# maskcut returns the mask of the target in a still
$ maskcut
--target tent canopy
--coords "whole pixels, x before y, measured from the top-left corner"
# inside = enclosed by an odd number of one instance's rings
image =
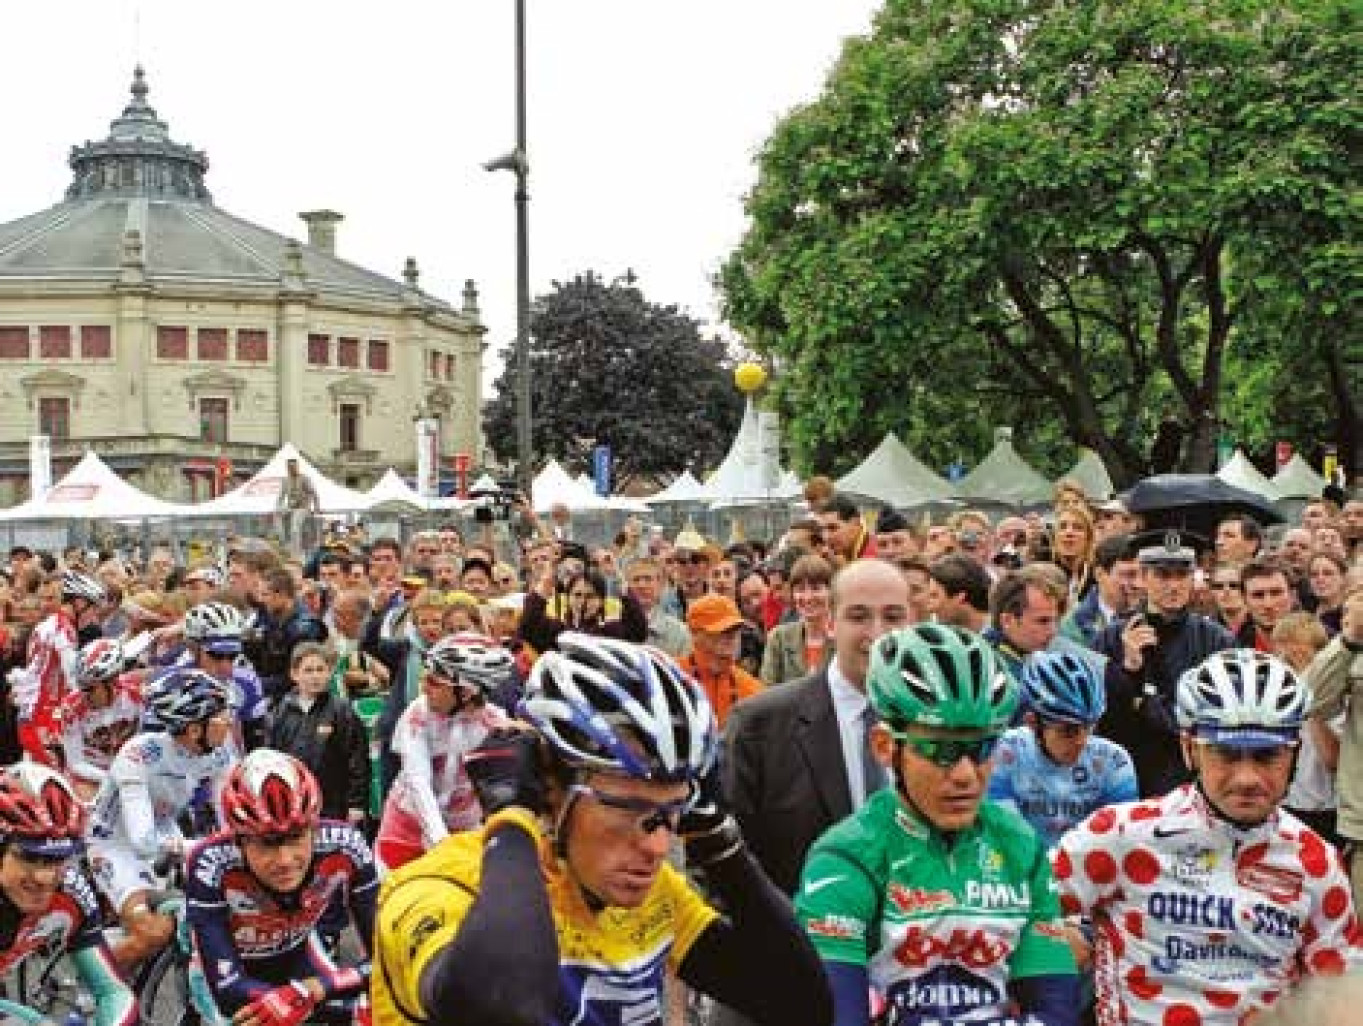
[[[1299,453],[1294,453],[1289,462],[1283,466],[1271,480],[1277,498],[1307,499],[1320,497],[1326,485],[1326,479],[1315,471]]]
[[[783,471],[775,488],[767,488],[763,474],[760,430],[755,407],[750,396],[747,401],[741,425],[726,456],[714,473],[704,481],[702,499],[709,501],[715,509],[741,502],[757,502],[792,498],[799,494],[798,481],[791,487],[792,477]]]
[[[1090,500],[1106,500],[1114,494],[1115,487],[1105,465],[1096,452],[1086,447],[1080,447],[1079,456],[1076,462],[1062,477],[1079,485]]]
[[[373,487],[364,494],[370,509],[408,507],[416,509],[428,509],[431,503],[407,484],[396,470],[390,467]]]
[[[142,492],[119,476],[92,451],[87,451],[80,461],[42,496],[0,512],[0,520],[128,519],[150,517],[178,517],[192,511],[193,507],[177,505]]]
[[[703,486],[688,469],[684,471],[664,489],[643,501],[650,505],[675,504],[704,501],[705,495]]]
[[[1011,427],[1000,427],[995,430],[995,445],[983,461],[957,483],[955,497],[968,501],[985,500],[1020,506],[1047,504],[1052,498],[1052,484],[1022,459],[1013,446]]]
[[[533,508],[536,512],[548,512],[553,505],[560,503],[573,512],[608,508],[607,502],[589,489],[584,488],[555,460],[551,459],[532,481],[531,496]]]
[[[361,511],[369,508],[370,502],[366,495],[333,482],[314,467],[292,443],[285,443],[271,459],[246,483],[217,498],[190,508],[191,515],[215,516],[241,514],[266,514],[274,512],[277,508],[289,460],[297,460],[301,473],[311,481],[317,493],[321,512],[327,513]]]
[[[1251,463],[1241,450],[1237,448],[1225,465],[1218,470],[1216,476],[1227,483],[1260,496],[1271,499],[1276,498],[1278,493],[1272,482]]]
[[[952,494],[951,485],[919,461],[894,433],[886,434],[875,450],[856,468],[836,482],[837,491],[873,499],[896,508],[912,507],[950,498]]]

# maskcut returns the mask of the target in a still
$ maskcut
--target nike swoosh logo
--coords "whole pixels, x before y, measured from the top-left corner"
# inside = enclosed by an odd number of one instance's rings
[[[1156,838],[1167,838],[1189,833],[1194,829],[1186,826],[1174,827],[1171,828],[1157,825],[1153,829],[1153,833]]]
[[[803,892],[808,895],[814,894],[830,885],[841,881],[846,878],[839,876],[831,876],[808,882],[804,887]]]

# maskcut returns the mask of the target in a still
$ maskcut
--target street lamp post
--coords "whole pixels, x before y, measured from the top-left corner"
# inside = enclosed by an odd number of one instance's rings
[[[523,492],[529,496],[532,478],[532,417],[529,356],[529,329],[528,170],[526,127],[525,22],[525,0],[515,0],[516,147],[513,151],[484,165],[488,171],[511,170],[516,176],[515,206],[516,211],[517,271],[517,326],[514,353],[517,381],[516,401],[517,425],[518,481]]]

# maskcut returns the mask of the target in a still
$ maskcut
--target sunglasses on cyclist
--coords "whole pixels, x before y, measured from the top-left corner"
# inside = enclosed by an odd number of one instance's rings
[[[911,748],[916,754],[940,768],[950,768],[956,766],[963,757],[978,766],[992,758],[1001,740],[1001,735],[996,734],[968,737],[929,737],[893,729],[889,732],[895,739]]]
[[[589,797],[605,808],[620,814],[620,820],[630,819],[634,828],[646,835],[651,835],[660,828],[665,828],[674,834],[679,833],[681,817],[693,803],[690,796],[674,802],[658,803],[646,799],[609,794],[583,784],[576,784],[569,788],[571,793]]]

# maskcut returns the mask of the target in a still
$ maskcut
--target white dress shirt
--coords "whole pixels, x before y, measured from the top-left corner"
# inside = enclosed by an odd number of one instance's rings
[[[850,682],[842,672],[836,657],[829,662],[827,673],[830,691],[838,723],[844,765],[846,769],[853,810],[860,808],[867,796],[862,757],[865,729],[862,715],[869,704],[865,693]]]

